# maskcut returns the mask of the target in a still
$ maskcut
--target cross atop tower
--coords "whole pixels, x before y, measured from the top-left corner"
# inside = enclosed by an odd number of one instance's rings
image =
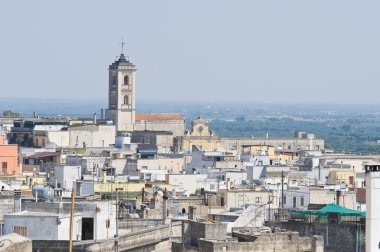
[[[120,43],[121,45],[121,53],[124,54],[124,45],[127,43],[125,43],[123,38],[122,38]]]

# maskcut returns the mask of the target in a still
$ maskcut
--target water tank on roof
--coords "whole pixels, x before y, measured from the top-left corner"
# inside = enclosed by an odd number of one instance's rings
[[[38,197],[38,199],[40,199],[47,200],[51,198],[53,194],[53,189],[49,187],[43,186],[35,186],[34,188],[33,186],[32,193],[33,197]]]

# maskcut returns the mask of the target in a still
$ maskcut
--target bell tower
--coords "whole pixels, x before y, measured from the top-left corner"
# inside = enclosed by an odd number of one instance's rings
[[[130,62],[128,58],[125,57],[123,51],[118,59],[109,66],[109,103],[108,105],[109,117],[115,125],[117,131],[133,131],[135,127],[135,83],[136,69],[135,65]],[[122,47],[124,44],[122,42]]]

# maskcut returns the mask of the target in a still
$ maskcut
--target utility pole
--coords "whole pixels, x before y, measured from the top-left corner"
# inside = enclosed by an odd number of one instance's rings
[[[71,199],[71,208],[70,219],[70,223],[69,240],[69,252],[72,252],[72,236],[73,222],[74,210],[75,200],[74,193],[75,195],[75,190],[76,189],[72,188]]]
[[[114,237],[115,239],[115,252],[116,252],[120,251],[118,249],[119,240],[118,225],[118,221],[119,207],[119,203],[118,192],[119,190],[123,190],[123,188],[119,188],[117,187],[115,188],[116,192],[116,220],[115,218],[116,224],[116,233]]]
[[[284,174],[282,169],[281,176],[281,207],[283,210],[284,206]]]

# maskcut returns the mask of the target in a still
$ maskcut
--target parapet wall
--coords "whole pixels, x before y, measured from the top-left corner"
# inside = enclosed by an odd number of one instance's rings
[[[357,245],[357,231],[358,233],[358,237],[365,233],[364,228],[360,228],[360,227],[353,224],[331,224],[315,223],[293,222],[268,222],[264,225],[272,227],[276,227],[293,231],[300,233],[300,236],[311,236],[316,235],[323,236],[325,248],[325,252],[336,252],[338,251],[353,252],[357,251],[356,246],[362,250],[359,251],[364,251],[364,245],[359,240]]]

